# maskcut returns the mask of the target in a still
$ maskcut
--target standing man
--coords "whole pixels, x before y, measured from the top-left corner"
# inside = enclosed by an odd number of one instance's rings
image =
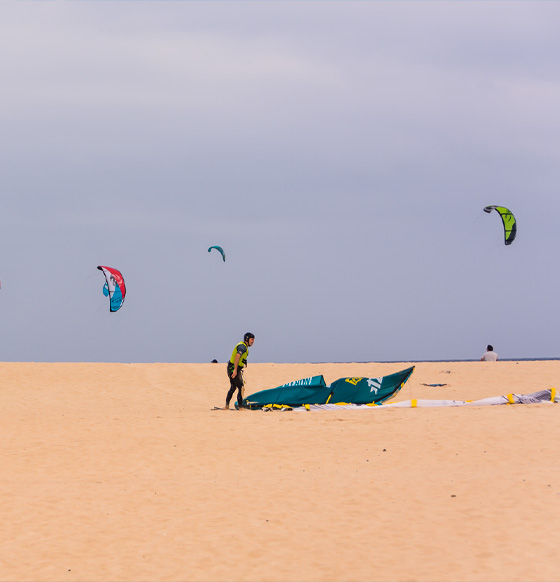
[[[230,388],[227,394],[226,400],[225,409],[229,409],[229,404],[236,389],[238,391],[237,396],[238,408],[241,409],[243,398],[242,389],[244,384],[243,377],[243,370],[247,364],[247,358],[249,354],[248,348],[253,345],[255,337],[253,333],[247,332],[244,336],[243,342],[239,342],[234,348],[230,359],[227,365],[227,372],[230,382]]]
[[[493,351],[493,347],[492,345],[488,345],[487,347],[487,351],[485,352],[481,358],[481,361],[497,361],[498,359],[498,355],[497,353]]]

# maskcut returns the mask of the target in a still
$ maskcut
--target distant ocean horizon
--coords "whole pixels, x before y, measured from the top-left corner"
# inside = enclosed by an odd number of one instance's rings
[[[372,361],[340,362],[343,363],[400,363],[404,362],[409,363],[426,363],[449,362],[474,362],[481,361],[479,357],[475,359],[444,359],[416,360],[412,359],[383,361]],[[499,358],[499,361],[507,361],[511,362],[520,361],[556,361],[560,360],[560,357],[546,357],[542,358],[536,357],[527,357],[523,358]],[[318,363],[329,363],[327,362],[315,362]]]
[[[474,359],[429,359],[375,360],[327,361],[287,362],[253,362],[256,364],[366,364],[413,363],[433,363],[472,362],[481,362],[479,357]],[[0,363],[14,363],[21,364],[30,363],[63,364],[67,363],[78,364],[194,364],[217,363],[225,363],[226,360],[214,362],[187,362],[183,361],[179,362],[172,361],[172,362],[159,360],[155,361],[96,361],[84,360],[76,361],[70,360],[66,361],[36,360],[28,360],[24,361],[14,360],[5,360]],[[500,358],[499,361],[515,362],[524,361],[560,361],[560,356],[558,357],[548,357]]]

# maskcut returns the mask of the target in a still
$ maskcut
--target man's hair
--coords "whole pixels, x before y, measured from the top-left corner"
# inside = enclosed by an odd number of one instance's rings
[[[487,351],[493,351],[493,347],[492,345],[488,345],[487,347]]]

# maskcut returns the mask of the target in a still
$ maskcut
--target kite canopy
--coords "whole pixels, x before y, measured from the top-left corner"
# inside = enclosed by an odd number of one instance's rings
[[[296,381],[274,388],[254,393],[243,400],[243,406],[255,409],[259,409],[268,404],[293,407],[311,404],[341,403],[368,404],[372,403],[379,404],[385,401],[397,393],[412,374],[414,366],[388,376],[373,378],[354,377],[350,378],[341,378],[330,385],[326,386],[323,376],[316,376]]]
[[[102,271],[106,279],[103,289],[103,294],[109,297],[110,301],[110,312],[117,312],[123,305],[126,294],[126,288],[123,276],[119,270],[110,267],[102,266],[98,266],[97,268]]]
[[[221,253],[223,261],[225,262],[226,259],[224,250],[219,246],[210,246],[212,247],[208,248],[208,252],[211,252],[212,249],[216,249],[219,253]]]
[[[320,375],[291,382],[275,388],[260,391],[251,395],[243,401],[244,406],[251,408],[260,408],[264,405],[271,404],[281,404],[291,406],[298,406],[311,403],[316,404],[323,404],[327,402],[331,392],[330,387],[327,386],[322,375]]]
[[[495,209],[501,217],[503,223],[505,240],[505,245],[509,245],[515,240],[517,228],[516,224],[516,220],[512,212],[508,209],[504,207],[495,205],[491,205],[487,206],[483,209],[485,213],[490,213]]]
[[[348,404],[328,404],[310,405],[303,407],[298,407],[294,408],[295,411],[328,410],[380,410],[396,408],[439,407],[473,406],[496,405],[525,404],[560,403],[560,397],[556,395],[556,388],[552,388],[528,394],[510,394],[473,401],[449,400],[411,400],[386,404],[379,406]]]
[[[370,403],[381,404],[396,394],[412,374],[414,367],[411,367],[387,376],[376,378],[343,378],[336,381],[331,385],[332,395],[329,402],[336,403],[368,404]]]

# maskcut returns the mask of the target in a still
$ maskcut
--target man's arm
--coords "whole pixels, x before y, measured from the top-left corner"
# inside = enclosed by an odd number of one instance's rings
[[[235,356],[234,363],[234,368],[231,377],[234,378],[236,377],[238,369],[238,365],[241,357],[241,355],[238,351]]]

